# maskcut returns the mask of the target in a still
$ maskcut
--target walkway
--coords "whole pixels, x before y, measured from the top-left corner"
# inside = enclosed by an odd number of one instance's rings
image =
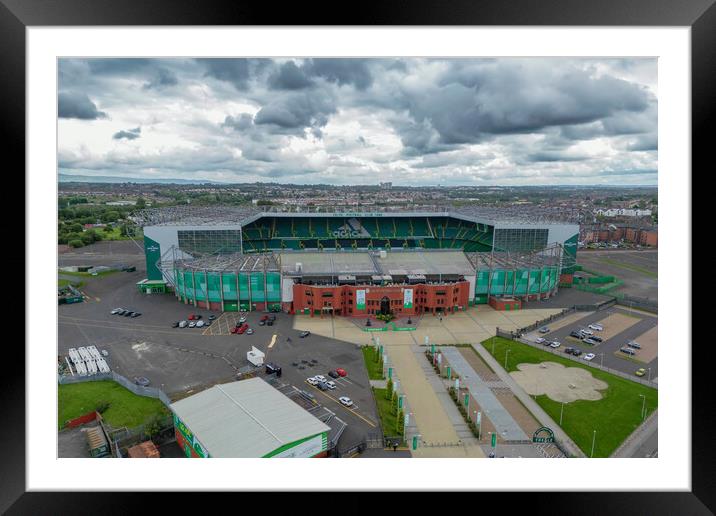
[[[612,453],[611,457],[618,458],[641,456],[637,454],[640,450],[644,444],[653,439],[658,430],[658,410],[654,410],[647,418],[645,422],[641,425]],[[654,450],[648,450],[650,454],[656,451],[656,446],[652,446]]]
[[[426,373],[418,360],[425,360],[420,353],[416,354],[414,346],[399,345],[395,346],[387,344],[386,351],[390,362],[395,368],[400,379],[402,389],[406,396],[416,424],[421,436],[420,440],[425,442],[427,446],[420,445],[417,450],[412,452],[414,457],[485,457],[479,446],[466,446],[461,444],[461,440],[456,431],[449,416],[435,391],[431,377],[433,375],[439,384],[439,379],[434,372]]]
[[[569,453],[577,457],[587,457],[572,440],[542,408],[537,403],[532,397],[527,394],[511,376],[494,358],[481,344],[472,344],[473,347],[483,359],[498,375],[502,381],[508,385],[514,394],[527,408],[541,424],[548,427],[553,430],[555,436]]]

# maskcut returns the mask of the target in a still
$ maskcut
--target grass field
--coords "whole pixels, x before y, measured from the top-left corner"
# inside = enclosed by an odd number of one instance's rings
[[[85,278],[100,278],[120,271],[117,270],[111,270],[98,272],[96,275],[94,275],[88,272],[76,272],[59,270],[58,273],[64,276],[69,276]]]
[[[507,356],[507,370],[511,372],[516,370],[519,363],[540,363],[546,361],[556,362],[569,367],[579,367],[590,371],[594,377],[608,383],[608,389],[601,391],[603,398],[597,401],[580,400],[565,405],[563,414],[562,427],[587,456],[590,456],[594,431],[597,430],[593,457],[608,457],[642,422],[641,411],[645,395],[647,415],[657,408],[658,400],[658,391],[654,389],[565,358],[546,352],[518,342],[496,337],[493,355],[501,365],[505,364],[506,350],[510,350]],[[556,422],[560,420],[561,403],[552,400],[545,395],[535,397],[537,402]],[[484,343],[485,349],[492,354],[492,338]]]
[[[382,368],[380,362],[376,362],[374,358],[375,348],[372,346],[362,346],[362,352],[364,360],[368,373],[369,379],[374,380],[380,380],[384,379],[383,374]]]
[[[132,428],[142,424],[155,415],[168,415],[169,411],[162,402],[154,398],[138,396],[114,381],[108,380],[104,381],[91,381],[74,384],[58,385],[58,425],[61,430],[66,421],[76,418],[96,409],[99,404],[103,402],[109,403],[109,407],[103,414],[104,419],[115,428],[124,427]]]
[[[625,269],[635,271],[650,277],[658,278],[658,274],[655,272],[643,267],[633,264],[619,261],[607,258],[601,258],[600,261],[606,264]]]
[[[58,280],[58,286],[61,287],[65,286],[72,285],[77,288],[81,288],[85,284],[83,281],[71,280],[61,278],[59,279]]]
[[[387,389],[372,388],[381,422],[384,436],[390,436],[388,437],[402,435],[402,426],[398,429],[396,429],[397,417],[393,412],[390,400],[386,399]]]

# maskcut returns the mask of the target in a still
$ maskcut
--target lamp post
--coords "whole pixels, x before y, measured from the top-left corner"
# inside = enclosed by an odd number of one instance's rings
[[[590,458],[593,457],[594,450],[596,437],[596,430],[594,430],[593,433],[593,441],[592,445]]]
[[[505,370],[507,370],[507,364],[508,354],[510,351],[510,349],[507,349],[505,355]]]
[[[561,403],[561,404],[560,421],[559,423],[561,427],[562,425],[563,416],[564,402]]]

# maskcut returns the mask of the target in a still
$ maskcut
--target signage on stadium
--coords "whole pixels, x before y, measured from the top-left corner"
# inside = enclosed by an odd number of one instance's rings
[[[413,289],[405,289],[404,292],[404,309],[412,309],[413,307]]]
[[[340,212],[330,214],[334,217],[382,217],[383,213],[378,212],[374,213],[350,212]]]
[[[356,293],[356,309],[361,310],[365,310],[366,306],[366,297],[365,299],[366,291],[364,290],[357,290]]]

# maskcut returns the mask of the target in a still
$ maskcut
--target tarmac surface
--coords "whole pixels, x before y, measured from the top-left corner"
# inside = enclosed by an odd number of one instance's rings
[[[579,250],[577,257],[577,262],[588,270],[600,273],[604,275],[613,275],[624,282],[621,286],[616,288],[613,292],[654,300],[658,300],[658,250]]]

